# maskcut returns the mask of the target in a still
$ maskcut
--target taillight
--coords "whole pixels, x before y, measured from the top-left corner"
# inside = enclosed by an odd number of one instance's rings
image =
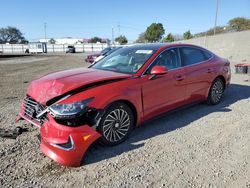
[[[231,63],[227,60],[224,65],[224,68],[223,69],[226,73],[231,74],[230,64]]]
[[[225,64],[225,66],[230,66],[230,62],[228,60]]]

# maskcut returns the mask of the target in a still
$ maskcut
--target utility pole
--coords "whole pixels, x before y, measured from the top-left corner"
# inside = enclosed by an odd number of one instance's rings
[[[112,25],[112,44],[114,44],[114,27]]]
[[[120,22],[119,21],[117,26],[118,28],[118,36],[120,36]]]
[[[44,26],[44,31],[45,43],[47,43],[47,35],[46,31],[47,27],[47,23],[45,21]]]
[[[215,19],[214,32],[214,36],[216,33],[217,19],[218,13],[218,1],[220,0],[216,0],[216,12]]]

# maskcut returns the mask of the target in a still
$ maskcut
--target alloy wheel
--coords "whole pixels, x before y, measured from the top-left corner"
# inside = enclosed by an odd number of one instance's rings
[[[214,103],[218,103],[220,100],[223,94],[224,88],[223,84],[222,82],[218,80],[218,81],[215,82],[212,87],[211,96]]]
[[[116,142],[121,140],[128,134],[130,126],[130,118],[128,113],[123,109],[116,109],[112,111],[111,111],[106,117],[103,123],[103,136],[110,142]]]

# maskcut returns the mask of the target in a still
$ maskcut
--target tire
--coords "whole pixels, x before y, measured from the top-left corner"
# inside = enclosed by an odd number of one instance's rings
[[[222,99],[225,87],[225,85],[222,79],[220,78],[216,78],[213,82],[210,88],[207,100],[207,103],[211,105],[215,105],[219,103],[220,103],[221,99]]]
[[[97,128],[97,130],[102,136],[99,141],[101,144],[109,146],[113,146],[119,144],[127,139],[132,130],[134,122],[134,116],[131,109],[125,104],[121,102],[117,102],[112,104],[107,108],[105,113],[104,114],[101,118],[99,125]]]

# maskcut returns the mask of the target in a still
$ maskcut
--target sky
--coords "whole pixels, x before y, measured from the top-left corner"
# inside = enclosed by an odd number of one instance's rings
[[[32,41],[37,39],[44,38],[45,34],[44,23],[46,23],[46,28],[47,38],[59,38],[63,37],[84,38],[90,38],[95,36],[112,39],[112,27],[114,32],[114,38],[120,34],[125,35],[131,42],[137,39],[139,34],[145,31],[148,26],[153,22],[162,23],[165,29],[165,34],[171,33],[174,34],[182,34],[189,29],[193,33],[204,31],[214,26],[216,7],[216,0],[154,0],[105,0],[35,0],[1,0],[0,7],[0,28],[10,26],[17,27],[24,34],[25,38]],[[250,18],[250,0],[219,0],[217,25],[226,25],[229,20],[235,17],[243,17]]]

